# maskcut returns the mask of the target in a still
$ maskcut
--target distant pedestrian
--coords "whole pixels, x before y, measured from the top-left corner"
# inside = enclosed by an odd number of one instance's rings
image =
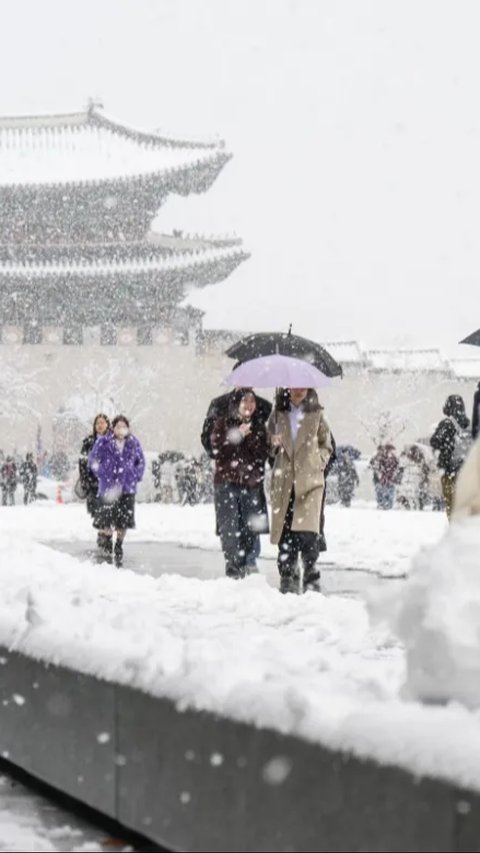
[[[138,484],[143,478],[145,467],[145,457],[139,440],[131,433],[128,419],[123,415],[117,415],[112,422],[112,432],[108,432],[97,439],[88,459],[88,466],[98,478],[98,493],[101,501],[95,516],[94,526],[102,533],[101,546],[104,554],[108,561],[112,561],[112,547],[115,563],[119,568],[123,561],[123,543],[127,530],[135,527],[135,496]],[[113,549],[113,534],[116,530],[116,541]]]
[[[38,470],[33,458],[33,454],[30,452],[26,454],[26,458],[20,467],[20,479],[22,483],[24,492],[24,504],[26,505],[35,500],[37,488]]]
[[[370,460],[369,466],[372,470],[374,487],[376,492],[377,508],[383,510],[389,510],[393,508],[395,497],[395,489],[398,478],[399,461],[396,455],[394,446],[390,443],[378,446],[376,455]]]
[[[2,505],[15,505],[15,494],[17,486],[17,467],[13,458],[11,455],[7,455],[5,460],[0,470],[0,481],[2,492]]]
[[[95,473],[89,468],[88,461],[89,456],[97,439],[107,434],[111,428],[110,421],[106,414],[100,413],[94,418],[92,431],[87,435],[83,441],[78,462],[80,484],[85,495],[87,512],[92,518],[92,522],[95,523],[96,513],[100,504],[98,494],[98,479]],[[97,535],[97,544],[100,548],[103,542],[102,535],[99,531]]]
[[[459,395],[450,395],[446,400],[443,410],[445,417],[440,421],[431,438],[431,446],[438,453],[437,464],[442,473],[441,479],[443,494],[447,515],[450,519],[453,506],[456,480],[459,472],[472,444],[470,421],[466,415],[464,399]]]

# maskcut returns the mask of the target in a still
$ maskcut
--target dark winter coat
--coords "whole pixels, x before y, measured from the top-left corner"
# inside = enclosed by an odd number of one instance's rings
[[[80,480],[82,485],[85,490],[87,498],[96,496],[98,491],[98,479],[94,472],[88,467],[88,459],[98,435],[92,433],[83,440],[78,463]]]
[[[399,464],[398,460],[393,450],[380,449],[377,453],[371,460],[369,464],[373,471],[373,478],[374,484],[381,486],[393,486],[397,481],[397,476]]]
[[[480,433],[480,383],[478,383],[477,389],[475,392],[473,400],[472,423],[472,437],[475,439]]]
[[[460,395],[450,395],[447,399],[443,409],[446,417],[440,421],[430,441],[432,448],[438,452],[438,467],[443,470],[446,477],[455,478],[464,460],[455,459],[457,442],[467,438],[466,432],[471,425],[466,415],[464,401]]]
[[[338,488],[341,494],[352,495],[355,488],[359,483],[359,477],[354,462],[349,456],[342,452],[337,458],[336,466],[336,470],[338,477]]]
[[[452,417],[447,417],[440,422],[431,438],[430,442],[433,449],[438,451],[438,467],[443,470],[448,477],[455,477],[462,465],[462,461],[453,459],[457,438],[460,433],[468,428],[469,422],[466,418],[466,425],[462,426]]]
[[[215,463],[214,484],[231,483],[248,487],[254,487],[262,484],[265,476],[265,464],[268,453],[267,436],[265,424],[262,419],[254,416],[251,422],[252,426],[250,434],[243,437],[239,429],[241,422],[239,418],[231,417],[220,417],[215,420],[210,438],[211,447]]]
[[[201,435],[201,442],[204,449],[211,459],[215,458],[211,442],[211,437],[216,419],[227,417],[235,394],[235,390],[213,399],[210,404],[203,425]],[[255,395],[257,404],[255,415],[258,420],[262,423],[266,423],[272,409],[271,403],[267,400],[259,396]]]
[[[29,460],[22,463],[20,467],[20,476],[24,489],[28,491],[36,491],[37,485],[38,470],[37,466],[34,462]]]
[[[98,476],[98,494],[102,497],[110,495],[136,494],[137,485],[143,477],[145,466],[145,458],[139,441],[133,434],[126,436],[122,453],[118,448],[115,437],[112,432],[97,439],[92,450],[89,455],[88,462],[89,468]]]
[[[1,482],[2,488],[7,489],[15,489],[17,482],[17,467],[14,461],[5,461],[1,469]]]

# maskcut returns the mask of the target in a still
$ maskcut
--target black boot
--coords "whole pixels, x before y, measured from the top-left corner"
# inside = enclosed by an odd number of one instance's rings
[[[118,568],[122,566],[123,562],[123,540],[116,539],[118,540],[115,542],[114,551],[114,558],[115,564]]]
[[[304,576],[303,581],[305,586],[312,584],[318,584],[320,581],[320,572],[317,568],[315,564],[308,564],[304,566]]]
[[[284,594],[289,593],[298,594],[300,590],[299,585],[299,581],[297,577],[290,574],[285,574],[280,576],[280,592]]]
[[[99,545],[100,554],[103,561],[112,562],[112,556],[113,538],[107,534],[103,533],[99,533],[97,540]]]

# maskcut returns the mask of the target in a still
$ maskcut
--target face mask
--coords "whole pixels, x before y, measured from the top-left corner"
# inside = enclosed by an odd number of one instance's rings
[[[128,435],[129,431],[127,427],[121,427],[116,430],[117,437],[120,438],[124,438]]]

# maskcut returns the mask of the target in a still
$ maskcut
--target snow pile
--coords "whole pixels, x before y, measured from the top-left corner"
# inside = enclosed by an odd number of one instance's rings
[[[180,707],[211,711],[225,717],[276,730],[425,775],[441,777],[480,791],[480,717],[460,706],[433,707],[402,701],[399,694],[405,678],[405,654],[382,627],[371,630],[364,602],[312,593],[283,596],[257,575],[239,583],[223,578],[209,582],[167,575],[156,578],[83,562],[35,543],[2,533],[0,539],[0,644],[18,650],[34,658],[61,665],[173,700]]]
[[[458,701],[470,708],[480,708],[480,519],[473,518],[460,523],[451,525],[441,540],[435,545],[421,551],[414,559],[410,576],[396,600],[389,603],[385,609],[389,612],[391,625],[406,647],[407,674],[405,696],[428,702],[441,703],[451,701]],[[372,608],[378,614],[378,604]]]

